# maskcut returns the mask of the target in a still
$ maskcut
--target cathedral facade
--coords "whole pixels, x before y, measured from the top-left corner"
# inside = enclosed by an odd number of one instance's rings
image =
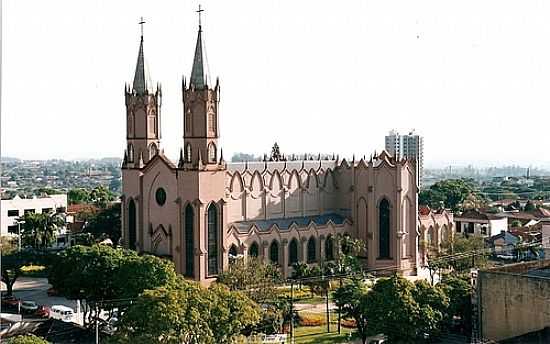
[[[291,276],[293,263],[321,264],[334,259],[339,247],[338,239],[345,235],[363,240],[366,244],[363,260],[367,268],[391,268],[404,274],[415,274],[420,261],[417,195],[418,191],[415,161],[397,159],[384,152],[369,159],[314,159],[236,163],[225,163],[219,141],[219,80],[213,86],[208,84],[203,61],[202,30],[199,26],[192,71],[188,81],[184,78],[182,84],[183,112],[183,142],[179,159],[176,164],[164,155],[161,143],[161,87],[152,85],[145,67],[142,35],[133,83],[125,87],[127,127],[127,145],[122,166],[122,213],[123,245],[128,248],[168,257],[173,261],[178,272],[189,278],[204,282],[210,281],[228,267],[231,256],[253,256],[278,265],[285,276]]]

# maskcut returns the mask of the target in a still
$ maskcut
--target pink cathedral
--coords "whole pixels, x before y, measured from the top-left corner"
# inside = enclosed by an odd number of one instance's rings
[[[145,67],[142,34],[133,84],[125,87],[127,130],[127,145],[122,166],[122,218],[124,247],[167,257],[173,261],[178,272],[191,279],[207,283],[228,267],[231,256],[255,256],[279,266],[284,276],[291,276],[294,263],[320,264],[334,259],[339,247],[337,239],[344,235],[362,239],[367,247],[363,260],[367,268],[393,267],[404,275],[416,274],[420,264],[417,195],[418,191],[415,161],[394,158],[384,151],[368,160],[323,159],[237,163],[225,163],[219,141],[219,80],[213,85],[208,84],[203,63],[202,29],[199,25],[191,77],[182,81],[183,114],[183,145],[177,165],[164,155],[161,140],[161,87],[152,85]]]

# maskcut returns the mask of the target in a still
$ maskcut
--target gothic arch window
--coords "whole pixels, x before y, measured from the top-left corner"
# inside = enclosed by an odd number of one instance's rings
[[[216,146],[215,144],[211,142],[208,146],[208,159],[209,163],[216,163],[217,159],[217,151]]]
[[[333,239],[332,235],[330,235],[326,238],[325,243],[325,258],[327,261],[331,261],[334,260],[333,243]]]
[[[208,272],[209,276],[218,274],[218,229],[219,225],[218,220],[218,215],[217,208],[214,204],[210,204],[207,211],[208,223]]]
[[[194,277],[194,210],[192,206],[188,204],[185,209],[185,213],[184,215],[185,219],[184,223],[185,227],[184,229],[185,251],[185,277]]]
[[[191,113],[189,110],[186,114],[185,119],[185,131],[190,134],[192,125],[191,120]]]
[[[128,124],[128,136],[130,137],[134,136],[134,118],[133,113],[130,113],[128,117],[127,126]]]
[[[134,163],[134,151],[133,144],[129,144],[128,147],[128,162],[132,163],[133,161]]]
[[[253,242],[250,247],[248,251],[248,255],[251,257],[258,257],[259,255],[259,249],[258,244],[257,242]]]
[[[192,158],[192,147],[190,143],[188,143],[186,144],[185,153],[185,161],[187,162],[191,162]]]
[[[291,266],[294,264],[298,263],[298,243],[296,239],[294,238],[293,238],[290,243],[289,246],[289,266]]]
[[[271,244],[269,250],[269,254],[270,260],[272,264],[278,264],[279,262],[279,245],[277,241],[275,239]]]
[[[215,113],[212,111],[208,113],[208,127],[210,132],[215,133],[216,131],[216,122]]]
[[[390,205],[388,199],[384,199],[380,202],[379,209],[379,258],[383,258],[385,259],[390,258]]]
[[[316,261],[316,242],[314,237],[310,237],[307,244],[307,261],[308,263],[312,263]]]
[[[130,200],[128,206],[128,226],[129,230],[128,243],[129,247],[132,251],[136,249],[137,235],[137,216],[135,202],[132,200]]]
[[[156,155],[158,154],[158,148],[156,144],[155,143],[151,143],[149,147],[149,158],[151,159]]]

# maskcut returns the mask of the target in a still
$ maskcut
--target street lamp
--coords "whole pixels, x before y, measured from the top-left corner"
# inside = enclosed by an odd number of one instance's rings
[[[18,227],[18,251],[21,251],[21,224],[23,224],[26,222],[24,221],[17,221]]]

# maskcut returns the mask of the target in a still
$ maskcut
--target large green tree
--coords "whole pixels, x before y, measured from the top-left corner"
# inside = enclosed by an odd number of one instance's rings
[[[335,303],[341,311],[344,317],[354,319],[356,323],[358,333],[361,338],[363,343],[366,343],[366,339],[368,334],[367,329],[367,313],[366,309],[367,305],[367,299],[366,297],[369,289],[366,283],[361,280],[352,280],[352,281],[341,286],[335,291],[334,296]]]
[[[112,340],[116,343],[129,343],[136,344],[155,343],[170,344],[193,343],[231,343],[232,339],[247,327],[257,322],[260,318],[259,307],[251,300],[240,292],[232,292],[219,285],[215,285],[210,289],[206,289],[194,282],[190,282],[180,278],[177,282],[170,286],[147,290],[140,295],[135,303],[131,305],[123,315],[116,334]]]
[[[109,308],[105,301],[126,298],[135,298],[144,290],[172,284],[177,277],[172,263],[160,258],[148,255],[138,256],[136,252],[131,250],[115,249],[105,245],[95,245],[90,247],[84,246],[73,246],[58,254],[55,258],[49,272],[49,281],[55,289],[68,298],[85,300],[85,312],[88,317],[84,319],[89,323],[100,307]]]
[[[479,192],[473,181],[468,179],[448,179],[437,182],[428,189],[421,190],[419,194],[419,204],[427,205],[433,208],[438,208],[442,205],[453,210],[458,210],[462,209],[463,204],[466,200],[468,204],[477,204],[477,200],[483,200],[483,196]]]
[[[90,200],[90,193],[87,189],[81,188],[76,188],[74,189],[70,189],[68,192],[68,203],[71,204],[77,204],[88,203]]]
[[[435,305],[443,303],[445,301],[435,301],[430,298],[436,298],[439,293],[431,293],[427,297],[425,292],[417,290],[414,284],[399,276],[377,280],[375,286],[366,294],[364,312],[368,322],[367,329],[368,334],[384,333],[391,343],[420,343],[430,336],[437,333],[438,325],[442,319],[441,313],[437,310]]]

